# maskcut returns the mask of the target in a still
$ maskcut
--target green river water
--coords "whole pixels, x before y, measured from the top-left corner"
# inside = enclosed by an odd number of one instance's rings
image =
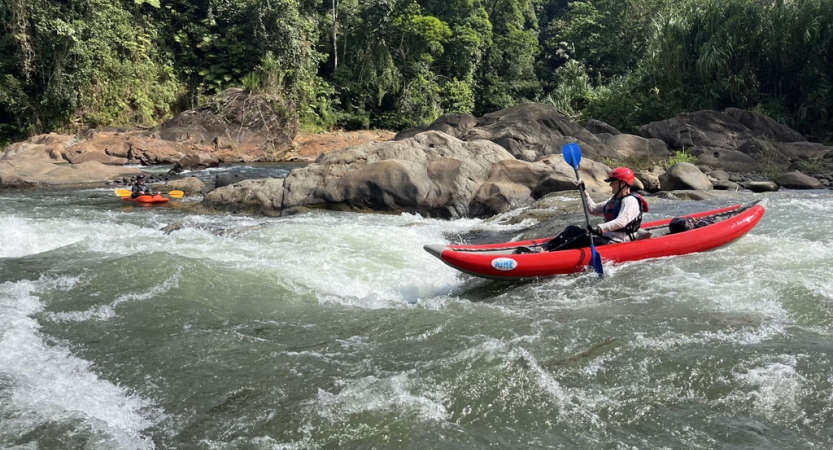
[[[603,281],[591,273],[511,283],[482,280],[456,272],[422,250],[422,245],[454,242],[472,233],[520,233],[525,226],[478,220],[442,221],[415,216],[316,212],[281,218],[193,214],[183,207],[143,208],[124,204],[107,189],[47,190],[0,190],[0,448],[7,449],[658,449],[828,449],[833,447],[833,240],[829,231],[833,204],[831,191],[772,192],[766,216],[751,233],[728,246],[706,253],[606,267]],[[653,201],[647,220],[727,206],[731,201]],[[761,195],[738,193],[738,203]],[[176,223],[182,227],[167,234],[161,228]]]

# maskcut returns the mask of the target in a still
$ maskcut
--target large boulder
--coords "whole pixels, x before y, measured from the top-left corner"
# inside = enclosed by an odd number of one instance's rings
[[[654,162],[660,162],[670,157],[671,153],[663,140],[655,139],[647,139],[639,136],[627,134],[615,134],[601,133],[596,136],[615,152],[615,159],[622,160],[631,159],[635,160],[644,159]]]
[[[789,159],[805,158],[812,159],[821,159],[833,154],[833,148],[820,143],[802,142],[773,142],[772,146],[786,158]]]
[[[143,135],[139,135],[128,138],[129,145],[128,158],[131,162],[145,165],[168,164],[180,159],[184,151],[184,146],[178,143],[166,141]]]
[[[216,209],[256,210],[265,214],[288,214],[313,208],[360,211],[410,212],[435,217],[451,218],[471,216],[488,216],[516,207],[531,204],[535,199],[554,191],[576,189],[574,169],[568,165],[560,154],[535,162],[519,161],[501,147],[487,140],[463,141],[441,132],[429,131],[404,140],[367,144],[320,156],[315,163],[291,171],[284,181],[280,209],[273,193],[265,192],[263,185],[241,182],[219,188],[206,195],[205,206]],[[591,192],[602,192],[608,188],[603,180],[610,169],[606,166],[584,158],[581,165],[581,174]]]
[[[203,191],[205,187],[205,183],[196,177],[186,177],[181,179],[169,181],[166,186],[169,190],[182,190],[185,195],[189,196],[197,194]]]
[[[94,183],[114,180],[121,177],[142,172],[136,169],[105,165],[95,161],[87,161],[77,164],[51,164],[40,161],[22,158],[11,160],[0,160],[0,187],[25,187],[41,185],[72,185]]]
[[[753,192],[759,193],[764,192],[775,192],[779,190],[779,185],[773,181],[750,181],[743,183],[743,187]]]
[[[688,190],[712,190],[713,186],[705,174],[702,173],[697,167],[692,164],[684,162],[680,162],[671,166],[664,174],[659,177],[660,183],[660,187],[662,191]]]
[[[720,168],[726,171],[747,173],[760,171],[761,167],[758,159],[738,150],[733,150],[724,148],[706,147],[697,147],[691,150],[691,154],[697,156],[697,164]]]
[[[807,139],[799,133],[785,125],[779,123],[775,120],[765,115],[755,111],[751,111],[734,108],[726,108],[725,113],[736,120],[747,128],[756,137],[765,138],[771,141],[778,142],[803,142]]]
[[[716,111],[705,110],[703,111],[681,113],[673,118],[644,125],[639,128],[640,135],[647,138],[656,138],[662,140],[668,144],[669,148],[680,149],[695,147],[704,147],[730,149],[736,149],[739,144],[756,136],[746,126],[730,115]]]
[[[650,169],[635,172],[636,178],[643,186],[643,190],[652,193],[658,192],[660,189],[660,183],[659,178],[665,171],[659,166],[654,166]]]
[[[603,133],[613,135],[618,135],[622,133],[613,126],[601,121],[594,119],[590,119],[583,125],[587,130],[594,134],[601,134]]]
[[[791,158],[785,155],[773,142],[763,139],[754,138],[745,142],[738,147],[738,151],[748,156],[755,161],[758,166],[762,170],[770,169],[785,170],[791,162]],[[745,172],[741,170],[733,170],[737,172]]]
[[[284,179],[267,178],[269,179],[244,180],[236,184],[222,187],[209,192],[204,197],[202,205],[213,210],[220,210],[237,213],[262,214],[268,216],[281,216],[284,190]]]
[[[561,154],[561,149],[564,144],[578,142],[581,146],[585,156],[598,160],[604,157],[615,158],[616,152],[578,123],[560,113],[553,107],[538,103],[527,103],[484,115],[478,119],[476,126],[462,135],[461,139],[466,141],[489,140],[501,146],[518,159],[528,161],[535,161],[552,154]]]
[[[219,167],[219,160],[213,155],[207,152],[196,154],[191,154],[185,155],[176,162],[171,170],[174,173],[180,173],[186,170],[192,171],[195,170],[202,170],[208,168],[214,168]]]
[[[504,160],[493,164],[489,174],[477,191],[470,203],[470,217],[488,217],[520,207],[528,206],[531,202],[552,192],[576,190],[574,169],[566,163],[562,157],[554,155],[533,163],[516,160]],[[607,166],[584,158],[581,163],[580,175],[590,193],[603,193],[608,191],[608,187],[604,180],[611,169]]]
[[[472,128],[477,125],[478,119],[469,113],[453,113],[443,115],[438,118],[431,124],[407,129],[396,134],[393,140],[403,140],[425,131],[439,131],[457,138],[462,138],[465,133]]]
[[[302,207],[338,207],[356,210],[409,211],[431,216],[448,217],[468,216],[470,199],[495,162],[514,158],[504,149],[489,141],[465,142],[440,132],[428,131],[405,140],[363,145],[320,156],[316,163],[291,171],[286,180],[286,190],[283,202],[285,208],[292,209]]]
[[[215,180],[214,189],[234,184],[249,178],[245,177],[243,174],[237,173],[223,173],[215,176]]]
[[[51,164],[62,163],[66,162],[63,158],[64,149],[72,142],[73,138],[69,135],[47,134],[34,136],[26,141],[15,143],[8,146],[0,154],[0,160],[11,160],[15,159],[20,160],[39,161]]]
[[[103,164],[116,165],[123,165],[128,163],[127,157],[121,157],[108,154],[106,151],[102,151],[96,146],[88,142],[83,142],[65,149],[62,155],[65,160],[72,164],[76,164],[87,161],[96,161]]]
[[[41,185],[67,185],[110,181],[121,177],[139,173],[139,170],[135,169],[103,164],[95,158],[78,158],[76,163],[70,163],[65,155],[68,148],[72,148],[76,143],[74,137],[63,135],[50,134],[35,136],[26,141],[13,144],[7,147],[0,157],[0,187],[19,187]]]
[[[804,174],[798,171],[794,171],[778,176],[775,181],[779,186],[790,189],[824,189],[825,187],[818,179]]]

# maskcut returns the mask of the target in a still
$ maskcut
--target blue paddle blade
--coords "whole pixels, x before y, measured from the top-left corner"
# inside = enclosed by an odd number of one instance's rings
[[[604,277],[602,262],[600,255],[595,249],[594,245],[591,249],[591,265],[594,271],[598,274],[600,278]]]
[[[579,168],[580,161],[582,156],[580,146],[576,143],[569,143],[562,146],[562,151],[565,161],[576,170]]]

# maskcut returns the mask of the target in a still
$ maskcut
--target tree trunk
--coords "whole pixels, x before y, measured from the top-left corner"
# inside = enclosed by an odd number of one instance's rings
[[[332,6],[333,4],[332,13],[333,24],[332,27],[333,51],[334,63],[334,72],[337,68],[338,63],[337,48],[337,20],[338,14],[337,10],[338,4],[338,0],[332,0]]]

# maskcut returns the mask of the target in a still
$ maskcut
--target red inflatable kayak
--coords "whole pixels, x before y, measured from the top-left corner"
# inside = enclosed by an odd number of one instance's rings
[[[597,246],[597,250],[603,262],[619,263],[706,251],[725,245],[745,235],[760,221],[765,212],[767,200],[763,199],[754,203],[732,206],[685,216],[693,218],[711,217],[715,221],[710,225],[670,235],[668,227],[671,218],[656,221],[643,224],[641,229],[650,232],[650,238],[635,241]],[[543,277],[584,271],[591,260],[590,247],[586,248],[534,253],[516,253],[519,247],[539,248],[553,238],[544,238],[535,240],[478,245],[426,245],[424,249],[451,267],[466,273],[485,278],[510,280],[533,277]]]
[[[122,197],[123,200],[128,201],[133,201],[142,204],[163,204],[169,202],[169,198],[163,196],[159,194],[153,195],[141,195],[135,198],[127,197]]]

